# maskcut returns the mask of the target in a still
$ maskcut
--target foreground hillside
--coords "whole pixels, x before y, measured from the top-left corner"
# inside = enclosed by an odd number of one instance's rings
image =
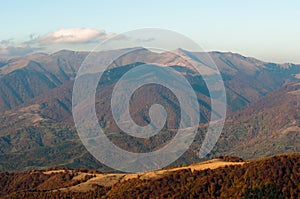
[[[224,157],[217,159],[182,167],[172,168],[150,172],[131,174],[116,174],[118,173],[105,174],[94,171],[84,169],[70,170],[65,169],[42,171],[33,171],[25,173],[0,173],[1,178],[0,185],[1,189],[0,193],[2,198],[111,198],[199,198],[296,198],[300,198],[300,154],[291,154],[289,155],[281,155],[263,159],[253,160],[249,162],[243,162],[238,158],[228,157]]]

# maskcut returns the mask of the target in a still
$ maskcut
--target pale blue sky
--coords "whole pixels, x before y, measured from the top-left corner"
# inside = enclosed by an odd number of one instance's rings
[[[198,43],[206,50],[228,51],[240,53],[246,56],[252,56],[267,61],[300,63],[300,54],[298,49],[300,45],[300,1],[296,0],[284,1],[267,0],[239,1],[228,0],[194,1],[156,0],[146,1],[136,0],[118,1],[114,0],[106,1],[93,1],[89,0],[79,1],[70,0],[52,1],[29,0],[25,1],[10,0],[1,2],[0,23],[1,27],[0,40],[14,39],[11,45],[16,45],[30,39],[29,35],[33,34],[38,37],[59,29],[72,28],[89,28],[103,30],[114,33],[120,33],[140,28],[148,27],[167,28],[186,35]]]

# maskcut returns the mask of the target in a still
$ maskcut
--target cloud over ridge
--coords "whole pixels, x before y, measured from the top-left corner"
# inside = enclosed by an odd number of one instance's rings
[[[52,32],[49,33],[39,37],[37,40],[42,44],[47,44],[66,43],[76,43],[87,42],[104,40],[112,36],[114,34],[108,34],[103,30],[94,29],[88,28],[69,28],[67,29],[60,29],[56,31]]]
[[[21,43],[15,43],[13,37],[12,39],[2,40],[0,42],[0,57],[20,56],[36,52],[46,52],[57,51],[64,48],[70,48],[75,47],[69,45],[80,45],[82,46],[99,42],[111,38],[117,35],[114,33],[108,33],[104,30],[100,29],[88,28],[63,28],[52,32],[42,35],[34,37],[30,34],[30,39]]]

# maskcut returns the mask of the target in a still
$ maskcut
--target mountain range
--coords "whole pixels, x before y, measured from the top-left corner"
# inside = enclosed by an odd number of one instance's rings
[[[77,134],[72,117],[72,90],[77,71],[89,53],[64,50],[51,54],[34,54],[23,57],[4,59],[0,59],[0,170],[7,171],[18,171],[62,165],[66,165],[73,168],[83,167],[92,168],[101,168],[106,171],[111,171],[92,157],[83,146]],[[292,64],[278,64],[265,62],[233,53],[209,52],[210,56],[218,67],[223,78],[227,97],[227,117],[223,132],[215,148],[209,156],[217,156],[227,154],[234,155],[247,159],[269,156],[282,153],[299,152],[300,136],[300,112],[299,108],[300,90],[299,79],[300,65]],[[124,55],[111,63],[109,71],[104,72],[102,83],[97,89],[96,108],[100,125],[109,131],[108,136],[113,142],[122,148],[135,152],[145,152],[154,150],[171,139],[175,133],[169,130],[145,140],[125,135],[116,125],[112,117],[109,99],[115,84],[127,71],[144,63],[160,63],[173,68],[182,74],[189,81],[196,93],[201,111],[201,121],[195,141],[190,148],[174,165],[188,164],[199,161],[197,154],[211,116],[210,95],[201,75],[195,72],[189,62],[201,63],[205,67],[210,68],[204,58],[204,54],[199,52],[192,52],[177,48],[176,53],[183,55],[186,59],[176,56],[171,52],[156,53],[145,49],[137,49],[132,53]],[[162,104],[168,113],[165,129],[178,128],[179,103],[175,96],[168,90],[160,86],[150,85],[138,91],[132,101],[131,114],[137,124],[146,125],[149,121],[149,106],[154,103]],[[101,64],[108,60],[117,52],[113,51],[96,52],[96,63]]]

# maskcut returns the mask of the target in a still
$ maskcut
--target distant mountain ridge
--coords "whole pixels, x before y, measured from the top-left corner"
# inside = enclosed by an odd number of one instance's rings
[[[1,63],[0,74],[0,112],[4,110],[8,110],[25,103],[38,96],[60,86],[65,83],[75,78],[77,71],[84,60],[88,53],[84,52],[76,52],[64,50],[50,55],[44,54],[35,54],[24,57],[9,59]],[[229,107],[236,110],[241,108],[250,102],[256,100],[267,93],[276,89],[288,81],[295,81],[295,75],[300,74],[299,66],[290,64],[287,68],[286,64],[281,65],[272,63],[267,63],[250,58],[244,57],[238,54],[229,53],[211,52],[210,55],[218,67],[222,75],[226,85],[228,95],[230,96],[229,103],[239,103],[238,107]],[[161,63],[172,66],[180,66],[187,67],[188,63],[172,53],[167,52],[159,54],[144,49],[140,49],[124,56],[113,62],[112,66],[117,67],[139,62],[150,63],[154,62]],[[197,53],[189,52],[178,48],[178,52],[185,55],[198,62],[205,63],[205,61],[200,61],[203,57],[203,53]],[[115,51],[107,51],[97,53],[98,60],[107,59]]]

